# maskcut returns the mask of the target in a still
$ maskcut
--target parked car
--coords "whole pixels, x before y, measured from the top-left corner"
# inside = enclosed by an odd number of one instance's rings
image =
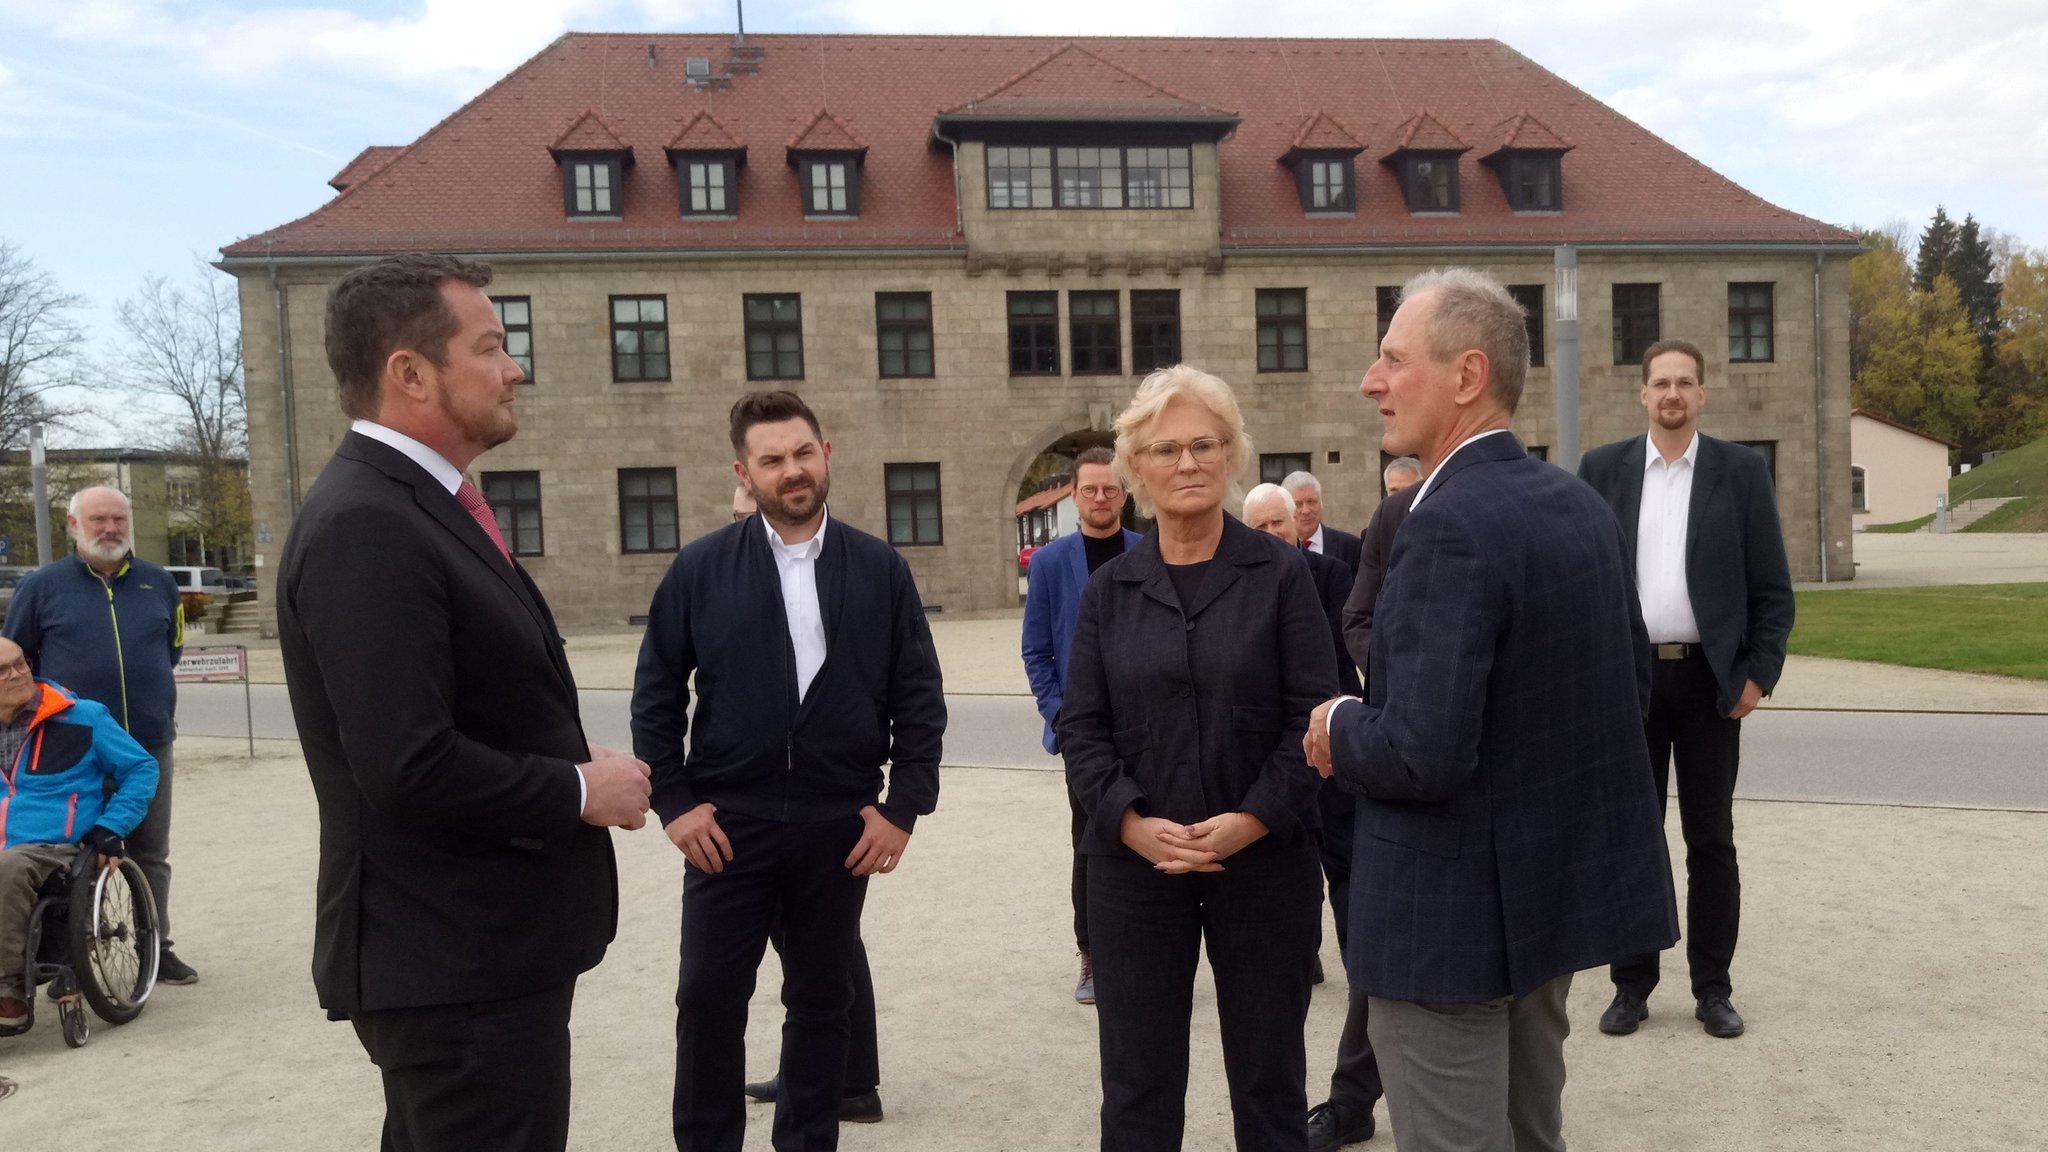
[[[1018,556],[1018,564],[1020,572],[1027,573],[1033,556],[1039,545],[1025,545],[1020,548]]]

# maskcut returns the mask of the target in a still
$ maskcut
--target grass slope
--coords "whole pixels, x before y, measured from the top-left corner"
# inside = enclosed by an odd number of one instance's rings
[[[1798,616],[1788,650],[1797,654],[2048,680],[2048,583],[1798,592]]]

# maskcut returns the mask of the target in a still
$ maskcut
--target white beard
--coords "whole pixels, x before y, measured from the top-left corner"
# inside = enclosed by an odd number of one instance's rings
[[[82,543],[80,547],[88,558],[107,564],[116,563],[125,558],[132,550],[132,538],[124,537],[116,541],[109,541],[99,538]]]

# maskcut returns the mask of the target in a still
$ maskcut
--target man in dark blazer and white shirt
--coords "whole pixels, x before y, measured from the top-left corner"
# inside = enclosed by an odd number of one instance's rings
[[[1296,471],[1285,476],[1280,485],[1295,503],[1297,531],[1300,546],[1307,551],[1339,560],[1355,573],[1358,569],[1360,558],[1360,537],[1324,524],[1321,482],[1308,471]]]
[[[1582,483],[1530,457],[1508,429],[1528,363],[1523,311],[1496,281],[1459,268],[1411,280],[1362,389],[1382,412],[1385,450],[1419,455],[1426,471],[1395,541],[1373,620],[1366,701],[1341,696],[1316,708],[1304,743],[1311,763],[1359,791],[1348,965],[1352,986],[1371,997],[1369,1032],[1382,1074],[1396,1143],[1405,1152],[1458,1149],[1561,1150],[1566,995],[1574,971],[1666,945],[1677,936],[1668,862],[1640,737],[1649,659],[1614,517]]]
[[[1729,1039],[1743,1034],[1744,1020],[1732,1005],[1730,971],[1739,926],[1740,892],[1732,816],[1741,722],[1778,683],[1796,610],[1771,477],[1762,457],[1747,447],[1703,435],[1697,425],[1707,397],[1703,356],[1695,345],[1675,340],[1656,343],[1644,353],[1641,401],[1651,417],[1648,434],[1596,448],[1585,455],[1578,472],[1614,509],[1634,571],[1653,661],[1652,694],[1646,732],[1657,795],[1662,806],[1675,758],[1688,879],[1686,942],[1696,1017],[1709,1035]],[[1651,951],[1612,966],[1616,995],[1599,1023],[1603,1033],[1635,1033],[1659,978],[1659,956]]]
[[[508,553],[495,518],[463,470],[517,431],[514,386],[522,373],[503,351],[504,330],[488,297],[489,266],[416,253],[376,261],[343,277],[327,302],[327,351],[345,412],[356,419],[295,517],[278,572],[279,635],[294,714],[319,807],[320,841],[313,975],[322,1006],[351,1022],[382,1075],[387,1107],[381,1146],[388,1150],[561,1150],[569,1125],[570,1009],[576,977],[599,962],[615,930],[618,891],[608,826],[640,827],[649,801],[647,765],[586,742],[559,633],[540,592]]]

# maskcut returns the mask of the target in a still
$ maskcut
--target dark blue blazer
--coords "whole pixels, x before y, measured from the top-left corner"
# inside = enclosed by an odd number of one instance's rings
[[[1192,824],[1227,811],[1244,811],[1260,818],[1277,841],[1297,840],[1320,823],[1315,800],[1320,780],[1306,762],[1301,744],[1312,708],[1336,693],[1335,659],[1328,623],[1298,549],[1227,516],[1221,540],[1192,602],[1183,606],[1162,561],[1156,532],[1100,569],[1085,588],[1073,640],[1065,706],[1057,727],[1070,785],[1090,817],[1079,851],[1102,856],[1129,852],[1121,839],[1122,813],[1133,806],[1141,814]]]
[[[1045,723],[1041,742],[1048,753],[1058,752],[1054,725],[1064,702],[1067,665],[1082,593],[1090,577],[1082,534],[1076,531],[1050,541],[1035,552],[1027,575],[1027,592],[1022,633],[1022,656],[1037,707]],[[1127,529],[1122,531],[1126,553],[1144,537]]]
[[[1669,861],[1643,734],[1649,675],[1647,643],[1616,520],[1597,494],[1570,474],[1529,457],[1512,435],[1503,432],[1454,452],[1400,528],[1374,616],[1367,701],[1338,708],[1331,730],[1336,775],[1359,790],[1347,965],[1352,988],[1377,997],[1425,1002],[1477,1002],[1530,992],[1558,975],[1669,947],[1678,935]]]

